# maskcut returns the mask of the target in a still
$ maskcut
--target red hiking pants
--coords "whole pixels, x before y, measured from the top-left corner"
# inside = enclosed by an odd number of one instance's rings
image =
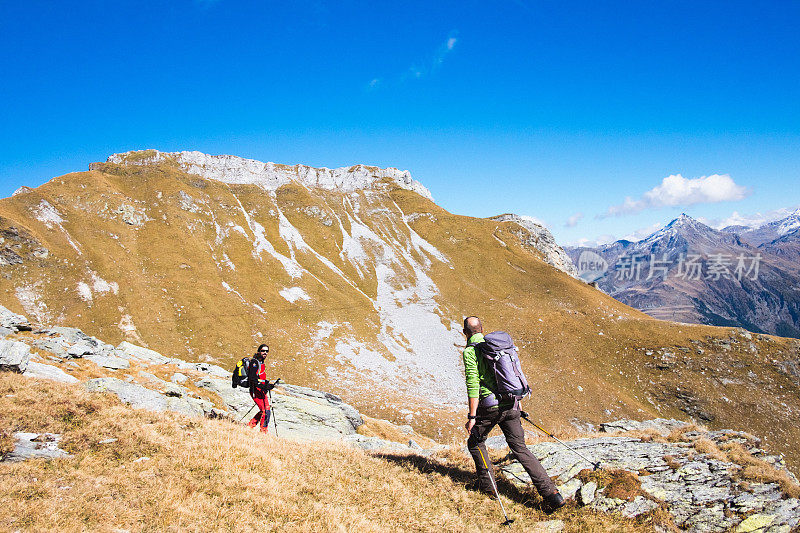
[[[262,432],[267,432],[271,413],[271,411],[268,397],[266,392],[262,390],[256,389],[251,393],[251,396],[258,407],[259,411],[251,420],[248,425],[254,427],[260,423],[260,428]]]

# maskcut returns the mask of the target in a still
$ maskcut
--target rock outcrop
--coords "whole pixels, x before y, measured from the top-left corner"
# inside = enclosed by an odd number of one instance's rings
[[[305,186],[344,192],[375,188],[382,179],[388,179],[399,187],[411,190],[428,199],[432,199],[430,191],[417,181],[412,179],[410,173],[393,168],[382,169],[374,166],[358,165],[333,169],[312,167],[305,165],[283,165],[270,162],[266,163],[230,155],[211,155],[196,151],[162,152],[155,150],[143,150],[111,155],[106,162],[124,165],[148,165],[165,161],[170,161],[176,163],[187,172],[218,181],[234,184],[254,184],[269,190],[275,190],[281,186],[293,182],[301,183]]]
[[[628,436],[618,433],[604,437],[573,440],[567,443],[582,454],[599,463],[603,472],[627,473],[628,482],[623,492],[601,475],[594,475],[591,464],[559,443],[546,442],[528,446],[554,478],[565,498],[574,498],[582,505],[589,505],[598,510],[634,517],[663,507],[669,511],[677,527],[694,532],[723,531],[739,526],[738,531],[788,532],[800,524],[800,499],[789,497],[779,481],[746,479],[743,470],[759,461],[787,483],[796,485],[798,479],[786,469],[782,456],[770,455],[759,447],[760,439],[746,433],[728,430],[708,431],[693,428],[680,421],[659,419],[642,422],[623,420],[602,425],[608,431],[639,431],[647,436]],[[527,484],[530,480],[520,464],[513,460],[501,465],[501,473],[514,484]],[[727,458],[724,449],[746,450],[749,460],[744,465]],[[761,524],[759,528],[747,529],[756,523]]]
[[[573,262],[562,247],[558,245],[548,229],[530,217],[511,214],[501,214],[490,219],[501,222],[515,222],[521,229],[515,233],[523,245],[534,249],[541,253],[544,260],[549,264],[573,277],[578,277],[578,272]]]
[[[254,412],[254,404],[247,390],[231,387],[230,372],[216,365],[199,362],[195,363],[168,357],[149,349],[124,341],[115,347],[72,327],[40,327],[29,333],[0,339],[0,370],[17,372],[34,379],[48,379],[68,383],[81,383],[88,391],[113,394],[133,408],[161,412],[170,411],[193,417],[215,417],[241,420]],[[281,384],[272,391],[273,429],[282,437],[304,440],[341,440],[355,447],[393,451],[405,451],[421,448],[416,445],[393,442],[358,434],[357,430],[364,422],[359,412],[334,394],[292,384]],[[5,313],[5,323],[31,330],[26,317]],[[84,380],[74,376],[87,374],[110,374]]]

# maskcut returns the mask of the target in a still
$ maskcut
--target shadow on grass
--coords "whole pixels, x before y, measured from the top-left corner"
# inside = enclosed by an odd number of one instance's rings
[[[466,470],[456,466],[445,464],[417,455],[408,455],[385,453],[379,453],[374,456],[399,465],[409,470],[414,470],[423,474],[436,473],[448,477],[454,482],[463,486],[468,490],[483,493],[478,487],[475,470]],[[500,494],[515,502],[537,510],[542,511],[543,502],[534,489],[523,491],[511,482],[496,476],[497,489]],[[499,469],[495,467],[495,473],[499,473]],[[490,497],[494,497],[494,493],[490,493]]]

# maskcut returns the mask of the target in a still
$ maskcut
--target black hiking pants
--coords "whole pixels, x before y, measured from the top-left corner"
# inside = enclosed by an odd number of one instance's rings
[[[520,410],[511,408],[496,407],[485,409],[478,409],[476,422],[471,431],[467,444],[468,449],[475,462],[480,489],[485,492],[493,494],[494,469],[487,452],[485,441],[489,433],[495,425],[499,425],[514,456],[521,464],[530,477],[533,484],[541,496],[545,498],[557,492],[555,485],[546,472],[539,461],[526,446],[524,440],[524,431],[521,424]]]

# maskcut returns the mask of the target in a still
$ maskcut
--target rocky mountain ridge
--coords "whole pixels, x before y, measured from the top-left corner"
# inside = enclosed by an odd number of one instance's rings
[[[758,247],[775,241],[800,229],[800,209],[797,209],[783,218],[759,225],[751,226],[728,226],[721,229],[720,231],[737,234],[749,243]]]
[[[524,230],[517,233],[522,243],[541,252],[545,261],[556,268],[574,277],[578,277],[578,273],[573,262],[561,246],[557,244],[553,236],[544,226],[528,216],[512,214],[503,214],[489,218],[496,221],[503,222],[509,221],[516,223]]]
[[[161,152],[157,150],[145,150],[114,154],[108,157],[107,162],[122,165],[150,165],[166,162],[175,163],[188,173],[230,184],[253,185],[272,191],[293,182],[309,187],[341,192],[350,192],[377,188],[380,182],[385,179],[402,188],[413,191],[430,200],[433,199],[429,190],[419,182],[412,179],[409,170],[402,171],[392,167],[384,169],[375,166],[357,165],[333,169],[312,167],[300,164],[291,166],[269,162],[262,162],[230,155],[211,155],[196,151],[168,152]],[[92,164],[89,169],[101,168],[101,165]]]

